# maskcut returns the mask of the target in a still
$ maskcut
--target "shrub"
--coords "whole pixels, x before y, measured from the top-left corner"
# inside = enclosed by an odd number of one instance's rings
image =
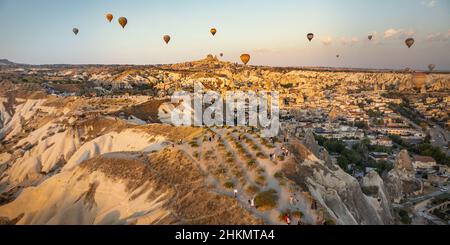
[[[246,189],[247,193],[250,193],[248,194],[253,195],[259,192],[259,187],[255,186],[250,186]]]
[[[198,159],[200,156],[199,152],[195,151],[194,153],[193,151],[193,157]]]
[[[256,197],[255,198],[255,203],[257,208],[263,211],[270,210],[277,207],[278,197],[278,195],[276,191],[272,189],[270,189],[270,190],[258,193]]]
[[[362,187],[361,189],[364,194],[370,196],[374,196],[378,194],[379,190],[378,186],[370,186],[368,187]]]
[[[252,159],[248,161],[247,164],[248,167],[254,167],[256,164],[256,160]]]
[[[243,172],[240,170],[237,169],[233,170],[233,175],[237,177],[238,178],[244,177],[242,176],[244,175]]]
[[[300,219],[305,215],[300,211],[294,211],[293,213],[292,211],[292,216],[296,218]]]
[[[336,222],[334,220],[328,219],[324,222],[324,225],[336,225]]]
[[[402,209],[398,213],[400,217],[400,221],[404,224],[411,224],[412,221],[410,217],[409,216],[408,212]]]
[[[224,187],[228,189],[231,189],[235,187],[233,186],[235,186],[233,182],[227,181],[229,182],[224,183]]]
[[[259,152],[255,155],[259,158],[266,158],[266,156],[261,152]]]
[[[259,175],[256,179],[256,181],[255,182],[260,185],[265,186],[266,184],[266,177],[262,175]]]
[[[225,175],[227,173],[227,169],[223,166],[219,166],[217,170],[216,174],[221,175]]]
[[[284,177],[282,172],[276,172],[274,175],[275,178],[278,179],[282,179]]]

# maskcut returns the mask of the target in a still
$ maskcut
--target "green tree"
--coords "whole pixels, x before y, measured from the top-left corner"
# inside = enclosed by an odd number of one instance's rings
[[[337,160],[338,165],[345,171],[349,170],[348,169],[348,166],[350,162],[349,161],[345,156],[342,155],[338,157]]]

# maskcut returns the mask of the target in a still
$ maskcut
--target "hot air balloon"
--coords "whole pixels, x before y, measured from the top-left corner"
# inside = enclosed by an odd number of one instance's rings
[[[240,57],[241,60],[246,66],[247,64],[250,60],[250,58],[251,58],[249,54],[242,54]]]
[[[127,22],[127,18],[123,17],[120,17],[118,20],[119,24],[123,27],[121,28],[125,28],[125,25],[126,27],[128,20]]]
[[[373,35],[368,35],[369,42],[370,41],[373,39]]]
[[[223,57],[224,54],[222,53],[220,53],[220,57]]]
[[[77,28],[73,28],[73,30],[72,30],[75,35],[77,35],[79,33],[79,29]]]
[[[312,33],[308,33],[307,35],[307,39],[311,42],[314,37],[314,34]]]
[[[167,45],[170,41],[171,39],[172,38],[168,35],[165,35],[163,38],[163,39]]]
[[[405,44],[409,47],[407,48],[411,48],[415,42],[416,41],[412,38],[409,38],[405,40]]]
[[[339,58],[341,56],[338,54],[337,53],[336,58]]]
[[[213,28],[210,30],[210,31],[213,36],[215,36],[216,32],[217,34],[217,29]]]
[[[429,64],[428,67],[431,73],[436,67],[436,65],[434,64]]]
[[[106,16],[106,19],[111,23],[113,19],[113,15],[110,13],[109,12]]]

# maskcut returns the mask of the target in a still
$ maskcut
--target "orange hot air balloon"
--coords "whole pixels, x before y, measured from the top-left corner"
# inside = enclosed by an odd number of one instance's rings
[[[215,36],[216,32],[217,34],[217,29],[213,28],[210,30],[210,31],[213,36]]]
[[[109,13],[106,15],[106,19],[111,23],[114,17],[113,16],[111,13]]]
[[[171,39],[172,38],[168,35],[165,35],[163,38],[163,39],[167,45],[170,41]]]
[[[307,36],[308,40],[311,42],[314,37],[314,34],[312,33],[308,33]]]
[[[79,29],[77,28],[73,28],[73,30],[72,30],[75,35],[77,35],[79,33]]]
[[[411,48],[415,42],[416,41],[412,38],[409,38],[405,40],[405,44],[409,47],[407,48]]]
[[[250,58],[251,58],[249,54],[242,54],[240,57],[241,60],[246,66],[247,64],[250,60]]]
[[[127,24],[128,23],[127,18],[123,17],[120,17],[118,20],[119,24],[123,27],[121,28],[125,28],[125,27]]]

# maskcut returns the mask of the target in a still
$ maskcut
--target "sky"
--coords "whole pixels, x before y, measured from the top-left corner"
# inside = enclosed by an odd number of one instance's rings
[[[238,62],[240,54],[247,53],[251,55],[250,65],[344,67],[401,69],[408,67],[415,69],[425,69],[431,63],[436,64],[438,70],[450,70],[450,0],[234,0],[59,0],[0,0],[0,57],[19,63],[38,64],[165,64],[202,59],[205,55],[223,53],[226,61]],[[407,37],[414,37],[416,42],[410,50],[403,42]],[[123,30],[116,20],[121,16],[128,18],[128,24]],[[162,36],[168,34],[173,38],[168,46],[163,41]],[[106,13],[112,13],[115,18],[112,23],[106,22]],[[306,35],[312,31],[315,35],[313,42],[308,42]],[[81,30],[76,37],[72,32],[74,26]],[[217,33],[214,37],[208,31],[215,26]],[[374,39],[368,42],[367,35],[373,33]]]

